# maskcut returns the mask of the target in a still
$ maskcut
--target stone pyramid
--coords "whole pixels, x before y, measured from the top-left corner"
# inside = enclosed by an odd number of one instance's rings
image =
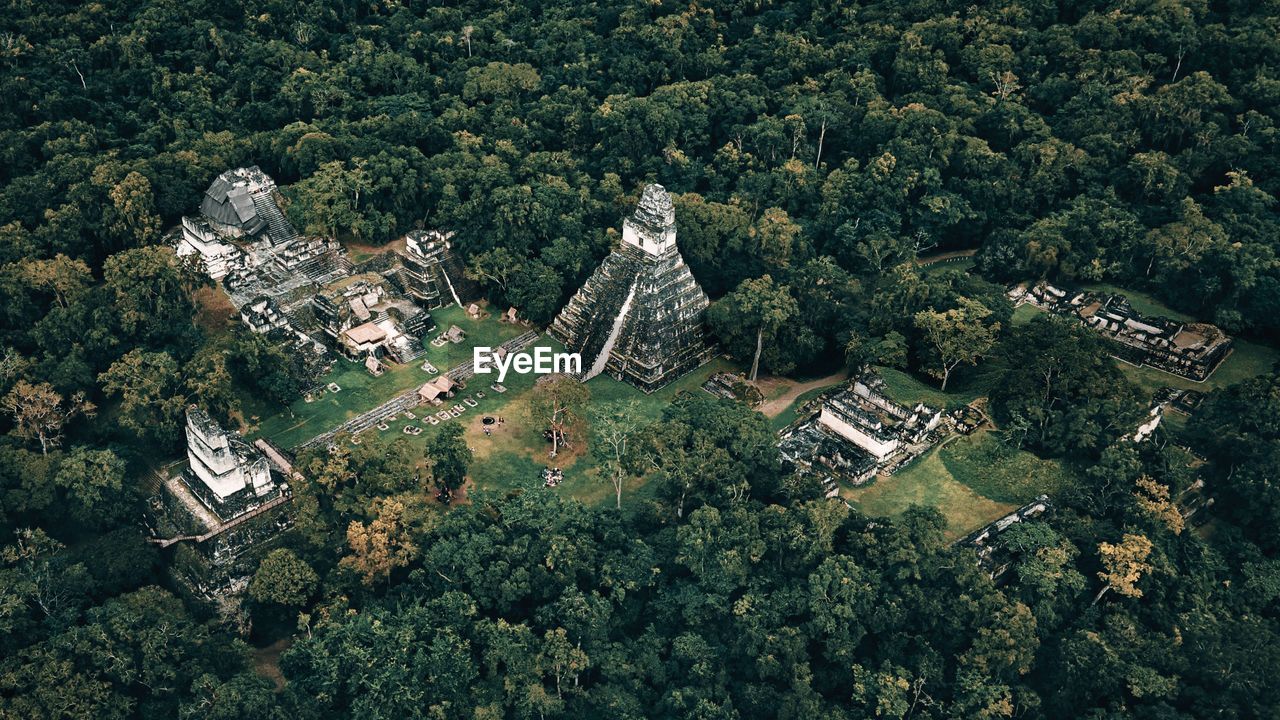
[[[604,372],[650,393],[708,361],[715,351],[704,327],[704,312],[710,302],[681,257],[676,245],[675,211],[670,196],[661,185],[647,185],[635,213],[624,221],[622,241],[564,307],[548,330],[568,351],[581,353],[584,381]]]

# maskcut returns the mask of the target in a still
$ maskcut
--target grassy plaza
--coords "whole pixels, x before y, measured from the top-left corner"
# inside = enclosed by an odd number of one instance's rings
[[[590,452],[589,438],[576,437],[552,459],[539,421],[530,412],[530,393],[537,376],[511,373],[503,383],[508,392],[496,393],[490,387],[497,375],[475,376],[445,408],[470,396],[478,402],[461,416],[431,426],[424,416],[441,408],[427,405],[414,409],[415,418],[397,417],[384,431],[373,427],[359,435],[358,442],[390,443],[401,440],[421,449],[445,422],[461,422],[475,458],[467,492],[541,488],[540,472],[547,466],[565,470],[559,492],[595,506],[613,502],[612,489],[600,474],[600,461]],[[938,508],[948,520],[948,536],[959,537],[1041,494],[1055,492],[1070,471],[1060,463],[1002,445],[995,431],[985,431],[937,446],[895,474],[857,488],[843,487],[840,496],[870,515],[897,515],[914,503]],[[373,378],[361,364],[340,359],[322,384],[336,383],[342,390],[295,402],[283,412],[271,413],[253,398],[242,398],[249,437],[266,437],[284,448],[294,447],[435,377],[420,367],[425,359],[442,372],[471,359],[474,346],[495,347],[529,330],[526,326],[501,322],[486,309],[479,318],[470,317],[463,308],[452,306],[432,312],[437,325],[433,338],[455,324],[467,334],[463,343],[426,346],[426,354],[410,365],[388,364],[383,376]],[[740,370],[733,363],[720,357],[654,393],[646,394],[605,374],[588,381],[593,409],[635,401],[637,416],[644,422],[656,420],[679,392],[696,392],[713,372]],[[1232,353],[1205,383],[1197,383],[1154,369],[1120,363],[1123,372],[1147,391],[1169,386],[1208,390],[1265,372],[1280,355],[1272,348],[1237,338]],[[959,374],[947,393],[903,370],[879,368],[890,394],[899,401],[954,409],[984,396],[987,389],[981,368]],[[809,381],[775,378],[762,383],[766,391],[764,410],[775,431],[796,420],[812,400],[846,382],[836,376]],[[1147,296],[1130,292],[1125,294],[1145,312],[1182,317]],[[650,492],[641,478],[632,478],[624,492],[624,502]],[[1042,311],[1024,304],[1015,310],[1014,323],[1027,322]],[[543,333],[529,350],[542,346],[559,353],[564,347]],[[484,433],[483,417],[502,418]],[[405,427],[423,427],[420,435],[405,434]]]

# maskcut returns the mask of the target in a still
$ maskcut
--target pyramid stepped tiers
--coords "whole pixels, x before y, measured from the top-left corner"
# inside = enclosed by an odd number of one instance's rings
[[[571,352],[581,353],[584,381],[602,372],[651,393],[709,360],[715,351],[704,326],[704,314],[709,302],[676,248],[675,212],[670,196],[661,185],[647,185],[635,213],[624,221],[622,241],[562,310],[548,331]]]

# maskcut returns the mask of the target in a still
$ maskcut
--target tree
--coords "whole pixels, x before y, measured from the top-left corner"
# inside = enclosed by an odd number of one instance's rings
[[[464,437],[462,425],[456,423],[448,423],[428,443],[425,452],[426,459],[431,468],[432,477],[439,490],[439,495],[447,501],[451,498],[454,492],[463,486],[472,457],[471,451]]]
[[[758,256],[774,271],[787,267],[790,263],[792,255],[797,251],[802,232],[800,225],[793,221],[784,209],[774,207],[764,210],[760,217],[748,230],[748,236],[754,245]]]
[[[32,609],[38,609],[43,618],[61,622],[74,615],[80,605],[88,580],[87,570],[82,563],[72,562],[67,556],[65,546],[38,528],[20,528],[15,531],[13,544],[0,549],[0,625],[0,629],[8,629],[12,620],[19,616],[21,606],[29,603]]]
[[[1105,584],[1095,597],[1092,604],[1096,604],[1108,591],[1113,590],[1124,596],[1134,598],[1141,597],[1143,593],[1136,585],[1143,575],[1151,570],[1151,564],[1147,561],[1153,548],[1151,541],[1142,535],[1125,533],[1121,543],[1115,544],[1104,542],[1099,544],[1098,549],[1103,568],[1097,575]]]
[[[141,437],[163,445],[171,445],[178,441],[179,429],[187,401],[180,385],[181,379],[176,361],[166,352],[151,352],[135,349],[126,354],[99,377],[105,393],[120,398],[120,423]]]
[[[1134,501],[1138,508],[1150,518],[1161,523],[1176,535],[1181,533],[1184,527],[1184,518],[1176,503],[1170,499],[1170,490],[1168,486],[1157,481],[1148,475],[1142,475],[1135,483]]]
[[[241,332],[236,334],[228,359],[238,382],[252,389],[277,406],[287,406],[300,396],[307,378],[307,373],[297,354],[286,353],[284,347],[270,341],[262,335],[250,332]]]
[[[252,672],[242,672],[223,682],[217,675],[210,673],[202,675],[193,682],[191,692],[193,697],[182,705],[178,716],[179,720],[239,720],[246,717],[272,718],[281,716],[280,704],[270,680]]]
[[[751,225],[751,218],[748,212],[738,205],[712,202],[697,194],[688,193],[672,196],[679,225],[679,244],[682,255],[702,287],[714,298],[734,288],[740,281],[761,271],[763,267],[748,249],[748,235]]]
[[[115,314],[126,336],[154,346],[180,337],[190,330],[194,309],[190,294],[195,282],[188,270],[179,263],[172,249],[162,246],[151,246],[132,249],[110,256],[103,265],[103,285],[113,294]]]
[[[478,622],[476,602],[464,592],[447,592],[438,597],[389,605],[374,603],[358,612],[337,612],[282,658],[282,668],[290,681],[281,698],[286,706],[299,702],[309,717],[364,718],[371,720],[424,720],[428,718],[501,717],[501,711],[490,712],[493,696],[489,683],[480,680],[481,644],[473,635]]]
[[[545,325],[553,319],[560,304],[563,279],[555,270],[540,261],[522,262],[515,268],[506,291],[506,299],[520,310],[520,314],[526,317],[536,324]]]
[[[315,591],[319,578],[311,566],[287,548],[277,548],[268,553],[263,559],[249,584],[248,591],[250,597],[261,603],[269,603],[291,607],[303,607]]]
[[[468,278],[478,282],[484,282],[496,286],[505,294],[509,280],[514,272],[520,267],[520,263],[512,252],[501,246],[472,256],[464,271]]]
[[[750,381],[756,381],[766,338],[772,341],[784,324],[798,317],[799,308],[786,285],[777,285],[769,274],[759,278],[744,280],[735,290],[714,304],[708,314],[708,321],[715,333],[740,356],[745,356],[748,336],[753,342]]]
[[[491,62],[481,67],[468,68],[462,94],[463,98],[469,101],[479,98],[488,99],[511,97],[536,89],[541,81],[539,73],[528,63],[511,64],[500,62]],[[466,34],[468,46],[470,49],[470,34]]]
[[[564,685],[571,679],[575,690],[579,688],[579,676],[590,668],[590,660],[580,645],[576,646],[570,642],[565,628],[556,628],[545,633],[537,661],[544,674],[550,675],[554,683],[557,698],[562,698],[564,694]]]
[[[33,259],[20,264],[19,269],[24,281],[32,288],[52,294],[57,305],[64,308],[79,300],[92,284],[91,270],[84,261],[70,258],[66,255],[60,253],[52,259],[47,260]]]
[[[67,495],[72,516],[86,525],[92,527],[108,527],[124,517],[131,508],[124,491],[126,465],[112,450],[97,450],[87,447],[76,447],[60,460],[53,480]]]
[[[1196,265],[1211,249],[1225,245],[1227,238],[1221,227],[1205,216],[1199,204],[1190,197],[1182,199],[1179,219],[1148,231],[1145,242],[1151,249],[1151,257],[1145,273],[1150,276],[1153,268],[1157,267],[1171,277]]]
[[[1096,455],[1136,427],[1145,410],[1147,399],[1123,375],[1095,332],[1076,323],[1040,315],[1030,323],[1013,327],[991,354],[995,379],[990,392],[991,406],[998,421],[1025,423],[1027,441],[1032,446],[1053,454],[1075,451],[1087,451]]]
[[[905,367],[907,358],[906,338],[894,330],[879,340],[871,340],[855,332],[850,334],[844,345],[845,366],[852,374],[859,374],[870,365],[880,365],[892,367]]]
[[[68,402],[47,383],[33,384],[25,380],[19,380],[4,398],[3,407],[14,419],[16,425],[13,433],[21,438],[38,440],[43,454],[47,455],[49,450],[60,445],[65,425],[72,419],[80,415],[92,416],[97,408],[92,403],[86,400],[83,392],[75,393]]]
[[[985,323],[992,312],[978,301],[963,297],[959,298],[959,307],[942,312],[933,309],[921,311],[915,315],[915,325],[923,333],[926,340],[937,357],[938,366],[927,370],[930,374],[941,379],[941,390],[945,392],[949,378],[953,370],[962,363],[976,365],[978,359],[987,353],[995,343],[1000,327],[999,323]]]
[[[406,508],[401,500],[380,497],[373,504],[374,519],[367,523],[352,521],[347,528],[347,541],[351,553],[343,557],[339,563],[359,573],[366,586],[372,586],[379,578],[390,582],[390,575],[395,569],[407,566],[418,553],[418,548],[411,542],[405,520]]]
[[[615,508],[621,511],[621,500],[623,488],[626,480],[630,475],[627,469],[628,451],[628,443],[636,436],[640,429],[638,416],[639,402],[632,400],[627,402],[602,408],[592,414],[592,430],[595,440],[592,446],[592,451],[604,464],[604,475],[615,491]]]
[[[324,234],[332,237],[347,236],[367,242],[380,240],[390,233],[394,217],[383,213],[366,202],[362,204],[375,189],[374,179],[367,168],[368,161],[359,157],[351,159],[350,165],[340,160],[324,163],[311,175],[289,188],[288,193],[292,200],[287,212],[296,225],[313,234]]]
[[[568,375],[557,374],[541,377],[535,385],[530,402],[530,408],[533,416],[545,422],[552,442],[551,456],[555,457],[561,445],[568,443],[568,432],[576,427],[583,418],[582,414],[590,399],[590,391],[585,384]]]
[[[119,241],[119,247],[140,247],[148,244],[158,237],[161,229],[161,220],[155,210],[155,201],[151,183],[146,176],[136,171],[131,171],[109,189],[108,194],[112,203],[105,219],[107,228]]]
[[[672,506],[676,517],[684,517],[686,508],[710,504],[723,508],[736,507],[752,497],[761,500],[775,498],[781,488],[781,466],[776,450],[776,438],[763,415],[738,402],[700,394],[692,397],[678,397],[663,414],[663,419],[645,428],[634,441],[635,452],[631,453],[629,468],[634,474],[647,476],[657,487],[659,497]]]
[[[208,412],[211,416],[223,421],[228,421],[239,408],[239,399],[234,393],[233,381],[228,365],[228,355],[218,347],[208,346],[197,353],[184,367],[184,395],[187,402],[197,404]]]

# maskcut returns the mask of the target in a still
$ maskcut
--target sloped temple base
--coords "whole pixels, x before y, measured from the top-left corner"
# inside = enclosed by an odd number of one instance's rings
[[[577,352],[591,365],[583,380],[602,372],[651,393],[708,361],[715,352],[704,327],[703,317],[709,301],[676,249],[674,221],[669,195],[658,185],[647,187],[636,215],[628,219],[624,235],[663,238],[663,242],[625,242],[611,253],[556,318],[548,332],[573,352]]]

